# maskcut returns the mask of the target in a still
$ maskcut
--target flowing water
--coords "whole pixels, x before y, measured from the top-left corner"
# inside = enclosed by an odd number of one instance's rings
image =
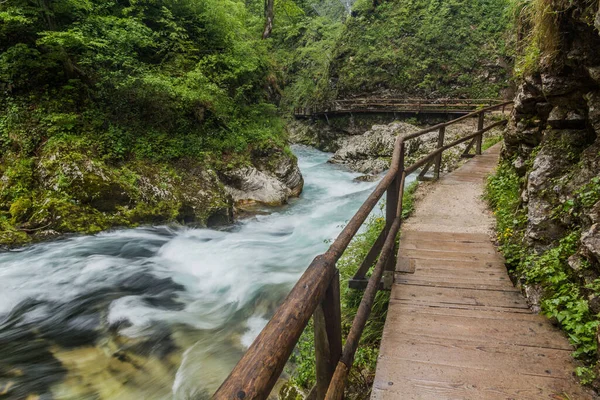
[[[303,194],[288,205],[220,230],[153,227],[115,231],[92,236],[73,237],[0,254],[0,398],[24,399],[31,395],[44,399],[181,399],[204,398],[218,387],[314,257],[328,249],[327,241],[334,238],[372,190],[376,183],[354,182],[355,174],[326,162],[330,155],[305,147],[293,147],[306,182]]]

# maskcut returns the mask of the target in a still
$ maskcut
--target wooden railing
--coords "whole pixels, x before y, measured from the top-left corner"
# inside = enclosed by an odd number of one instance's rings
[[[310,394],[310,398],[334,400],[342,399],[347,375],[353,364],[354,357],[364,328],[371,311],[384,271],[395,271],[395,242],[402,223],[403,197],[406,177],[420,168],[429,165],[435,165],[434,176],[439,177],[442,153],[450,148],[471,140],[469,149],[474,147],[476,154],[481,154],[483,135],[489,130],[506,124],[507,120],[501,120],[484,127],[486,112],[497,110],[513,102],[505,102],[488,107],[449,122],[430,127],[413,134],[397,139],[389,171],[326,252],[316,257],[277,310],[274,315],[215,394],[212,399],[266,399],[273,388],[310,318],[314,315],[314,331],[316,355],[316,384]],[[384,193],[386,193],[386,225],[355,276],[354,281],[364,280],[367,273],[377,259],[349,333],[342,350],[342,338],[340,304],[340,281],[336,263],[339,259]],[[414,164],[405,167],[405,143],[410,140],[438,130],[438,144],[436,149]],[[444,145],[445,130],[448,126],[472,117],[478,117],[478,127],[474,133]]]
[[[405,98],[401,99],[389,98],[354,98],[356,99],[336,100],[326,106],[300,107],[294,109],[294,115],[298,118],[307,118],[338,114],[357,113],[405,112],[420,113],[469,113],[485,107],[490,107],[496,105],[500,105],[502,101],[491,99],[425,99]]]

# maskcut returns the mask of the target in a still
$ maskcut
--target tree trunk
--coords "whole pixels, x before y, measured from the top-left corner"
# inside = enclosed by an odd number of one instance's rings
[[[264,30],[263,35],[263,39],[264,39],[268,38],[271,34],[273,28],[274,14],[274,0],[265,0],[265,15],[266,21]]]

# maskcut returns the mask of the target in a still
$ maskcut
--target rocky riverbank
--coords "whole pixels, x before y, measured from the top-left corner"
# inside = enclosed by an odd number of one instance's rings
[[[322,150],[335,152],[329,162],[344,165],[353,170],[370,176],[379,174],[389,168],[397,136],[404,137],[419,131],[424,127],[405,122],[397,121],[387,124],[380,124],[372,125],[366,132],[360,133],[345,131],[319,122],[301,121],[294,121],[288,125],[291,140],[299,143],[310,144]],[[406,166],[414,163],[436,148],[438,139],[438,132],[436,131],[411,140],[407,143]],[[445,143],[451,142],[474,132],[477,126],[477,121],[473,119],[449,126],[446,131]],[[444,152],[442,162],[442,172],[454,170],[460,161],[460,155],[466,147],[466,143]],[[488,133],[488,137],[501,135],[500,129]]]
[[[27,159],[5,156],[0,164],[0,246],[15,246],[56,237],[68,233],[94,233],[115,227],[129,227],[145,224],[181,223],[197,226],[212,226],[231,223],[237,210],[241,207],[257,204],[273,206],[284,204],[290,197],[299,196],[303,187],[303,180],[294,155],[288,150],[275,147],[250,151],[248,156],[230,155],[221,160],[211,158],[185,159],[170,163],[141,160],[112,164],[95,156],[93,149],[86,148],[84,144],[69,143],[69,145],[46,146],[38,157]]]

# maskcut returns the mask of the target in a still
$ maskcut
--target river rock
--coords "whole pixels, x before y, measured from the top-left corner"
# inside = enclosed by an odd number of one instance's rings
[[[221,173],[221,178],[225,183],[225,187],[237,206],[260,204],[271,206],[276,206],[286,204],[289,198],[299,196],[303,189],[304,181],[296,161],[296,157],[277,151],[254,151],[252,155],[252,165],[231,169]]]
[[[354,181],[359,182],[374,182],[380,179],[380,176],[378,175],[361,175],[363,176],[356,177],[354,180]]]
[[[288,197],[294,192],[274,176],[259,170],[254,167],[245,167],[224,173],[226,184],[226,189],[232,197],[237,205],[245,205],[258,203],[266,205],[274,206],[286,204]]]
[[[406,136],[421,130],[420,128],[404,122],[395,122],[388,125],[374,125],[371,130],[362,135],[348,137],[342,141],[341,147],[329,161],[333,163],[346,165],[353,170],[365,174],[379,174],[389,168],[397,136]],[[411,165],[436,149],[439,134],[437,130],[412,139],[406,143],[405,165]],[[468,120],[446,127],[445,143],[449,143],[475,132],[477,124],[475,120]],[[441,172],[454,169],[460,161],[460,155],[468,145],[465,143],[445,151],[442,160]],[[496,134],[501,133],[497,129]],[[490,135],[495,133],[490,131]]]
[[[347,165],[353,170],[366,174],[377,174],[382,172],[389,168],[389,166],[397,136],[403,137],[413,133],[418,132],[418,128],[410,124],[402,122],[395,122],[388,125],[375,125],[368,131],[362,135],[348,137],[344,139],[339,150],[334,155],[330,160],[331,163]]]

